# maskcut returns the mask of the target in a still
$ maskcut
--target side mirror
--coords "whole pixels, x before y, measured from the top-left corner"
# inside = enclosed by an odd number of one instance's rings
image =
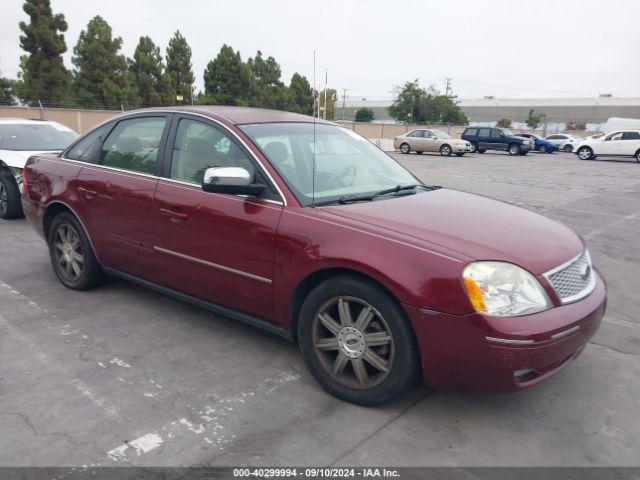
[[[239,167],[212,167],[205,171],[202,188],[205,192],[241,195],[259,196],[266,186],[259,184],[251,183],[251,175],[246,169]]]

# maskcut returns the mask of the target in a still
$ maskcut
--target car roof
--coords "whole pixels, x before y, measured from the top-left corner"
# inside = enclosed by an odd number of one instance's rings
[[[178,107],[170,107],[143,109],[129,112],[129,114],[133,113],[149,111],[167,111],[189,113],[194,113],[215,118],[222,117],[231,123],[236,125],[247,124],[289,122],[319,123],[332,125],[335,123],[320,119],[316,119],[311,116],[296,113],[260,108],[233,106],[180,106]]]

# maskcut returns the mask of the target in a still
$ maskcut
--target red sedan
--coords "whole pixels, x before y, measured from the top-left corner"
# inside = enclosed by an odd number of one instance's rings
[[[598,327],[606,305],[605,283],[593,267],[585,245],[573,231],[542,216],[492,199],[424,184],[369,141],[340,126],[292,113],[236,107],[195,107],[141,110],[122,115],[92,130],[59,155],[33,156],[24,171],[23,207],[28,220],[47,241],[54,270],[63,285],[80,291],[99,285],[105,273],[121,277],[235,319],[258,326],[297,342],[314,377],[329,392],[352,403],[377,404],[403,393],[420,375],[427,386],[504,392],[535,384],[559,371],[577,357]]]

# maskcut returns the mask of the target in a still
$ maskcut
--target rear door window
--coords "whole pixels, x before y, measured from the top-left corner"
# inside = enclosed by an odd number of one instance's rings
[[[491,135],[491,129],[487,128],[481,128],[479,131],[479,136],[482,137],[490,137]]]
[[[103,144],[100,153],[100,164],[106,166],[142,173],[154,175],[157,173],[157,159],[167,122],[166,117],[140,117],[131,119],[120,121],[106,139]]]

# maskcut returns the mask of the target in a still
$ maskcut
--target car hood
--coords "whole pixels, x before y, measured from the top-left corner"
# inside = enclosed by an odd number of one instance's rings
[[[481,196],[448,189],[440,189],[386,200],[325,207],[321,208],[327,213],[370,225],[401,235],[405,235],[458,252],[472,260],[495,260],[511,262],[519,265],[536,275],[549,271],[576,256],[585,248],[581,239],[568,227],[525,209]]]
[[[44,153],[58,153],[60,150],[54,152],[50,151],[26,151],[4,150],[0,150],[0,160],[2,161],[10,167],[13,167],[22,169],[26,165],[27,161],[31,156]]]

